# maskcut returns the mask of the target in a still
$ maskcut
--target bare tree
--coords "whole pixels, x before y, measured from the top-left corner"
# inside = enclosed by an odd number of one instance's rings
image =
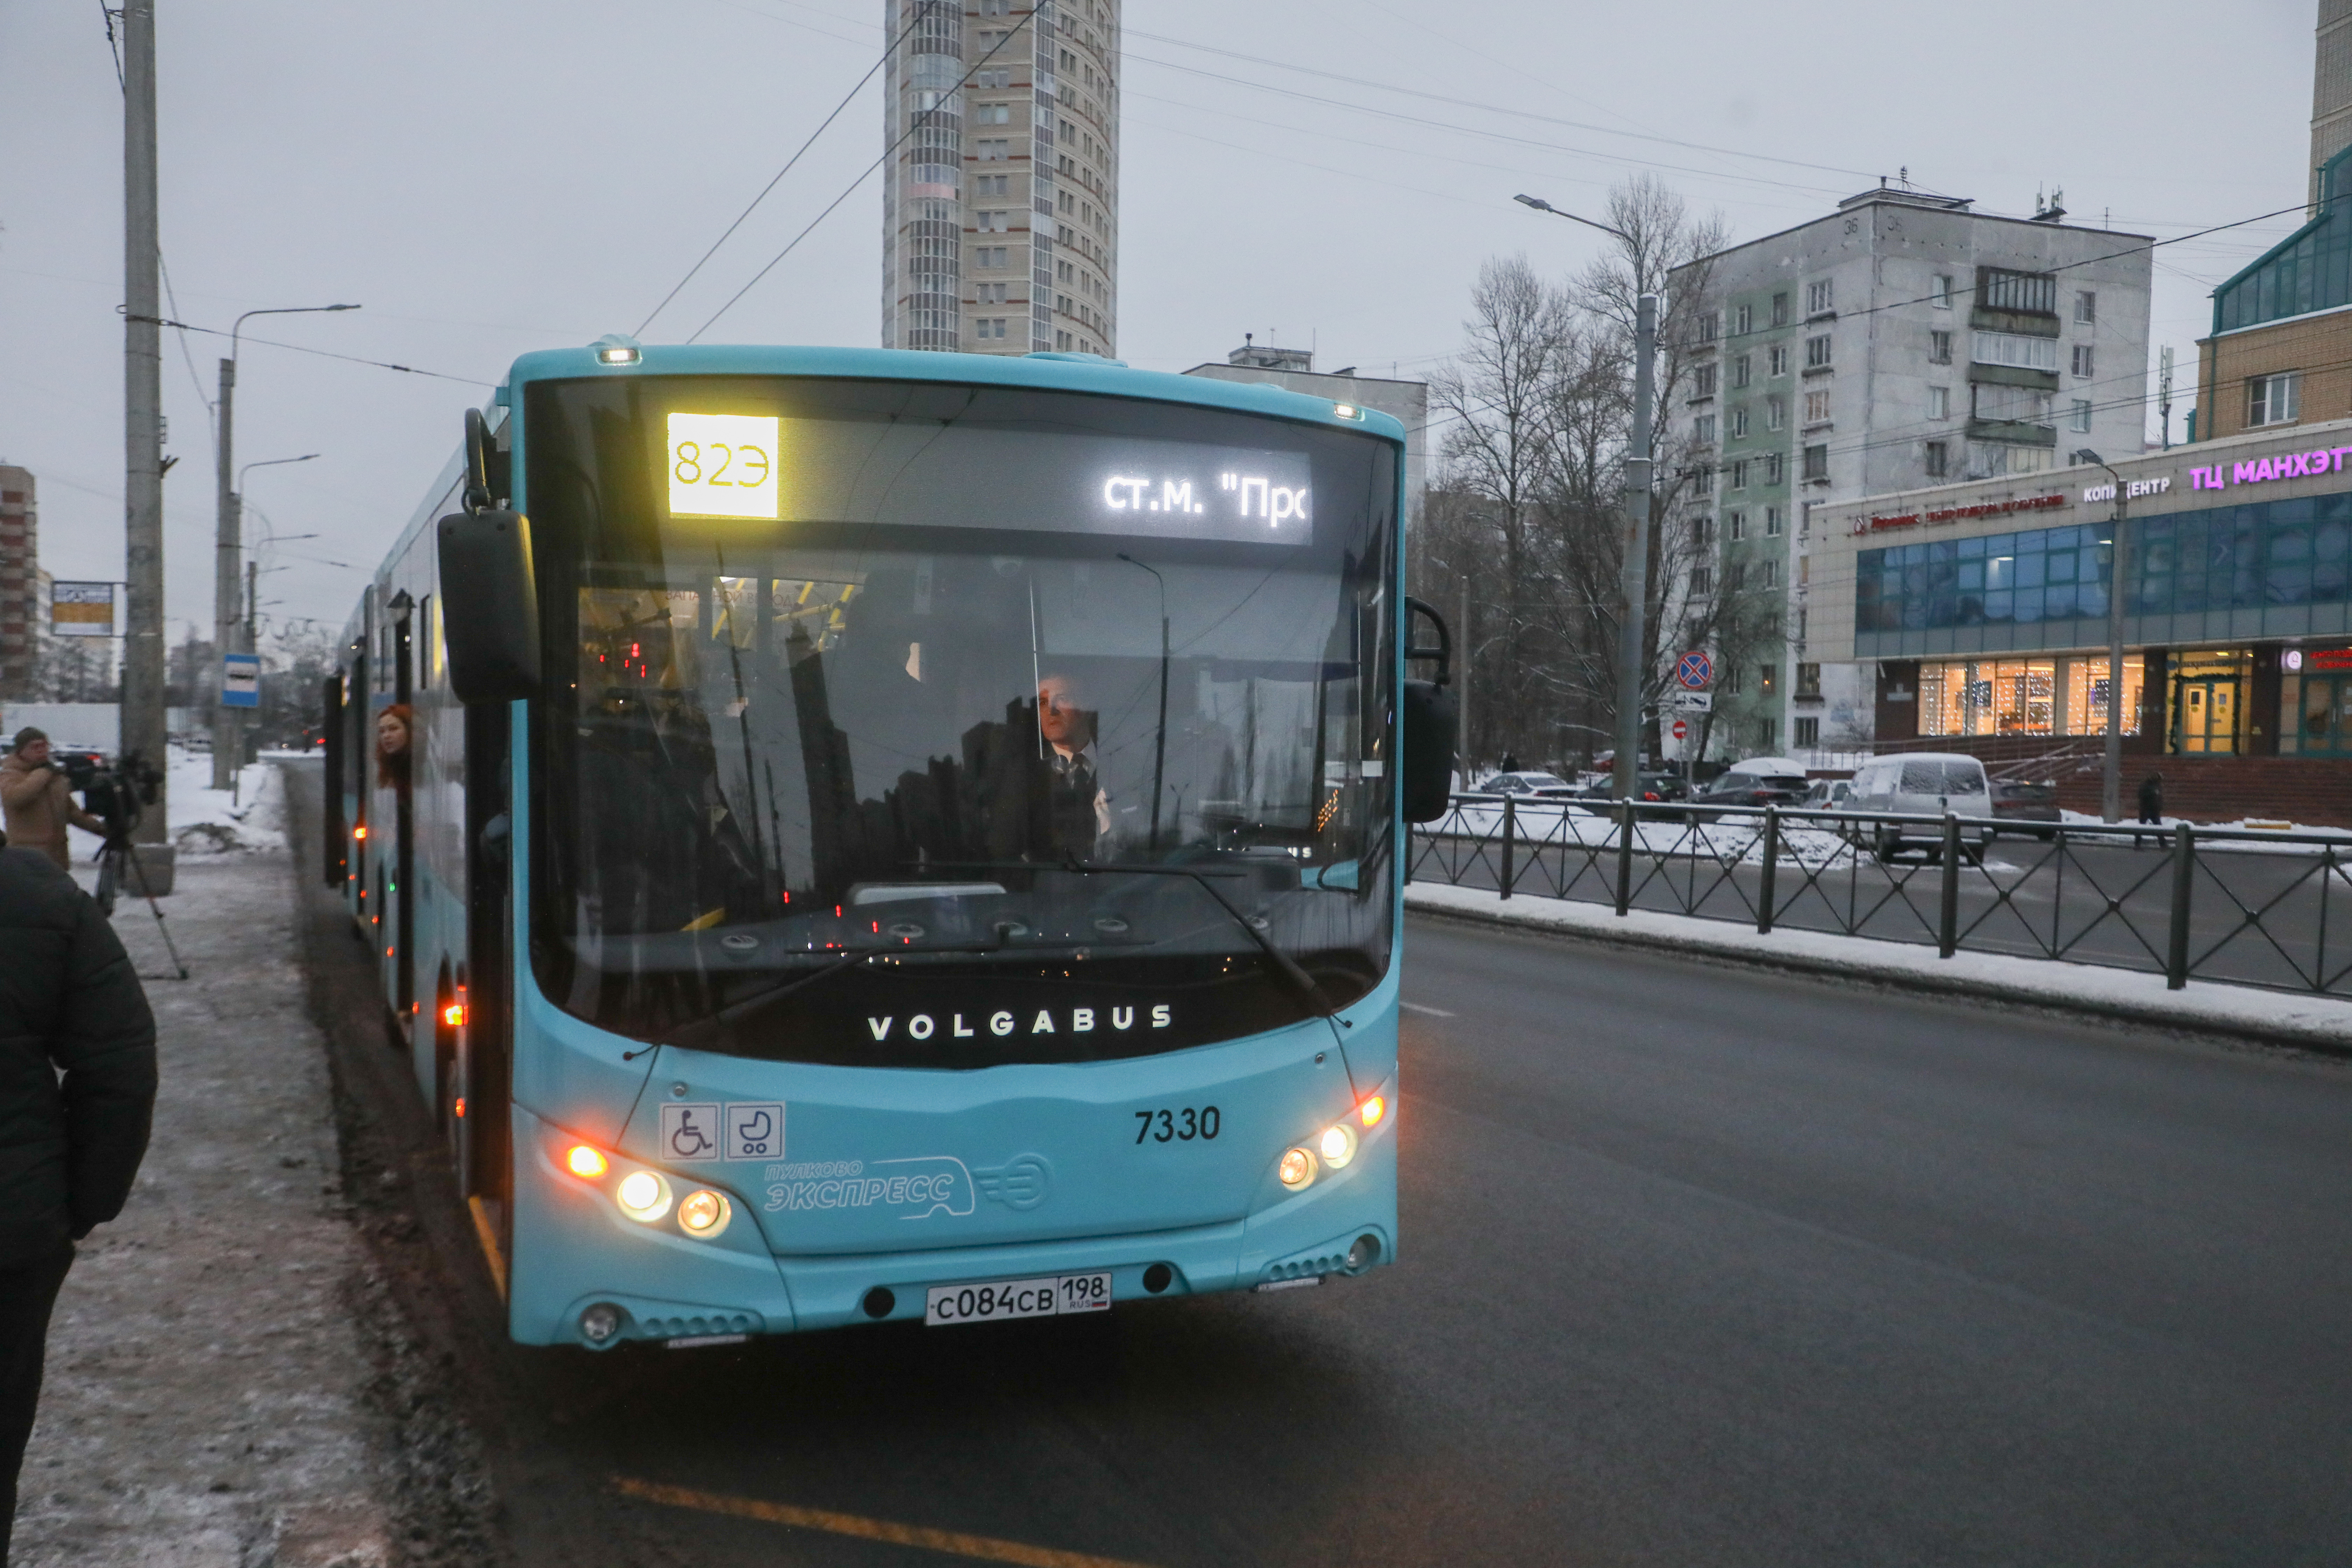
[[[1432,380],[1433,418],[1450,422],[1413,569],[1421,593],[1451,605],[1465,588],[1479,626],[1463,626],[1476,733],[1465,738],[1465,755],[1524,752],[1560,763],[1589,755],[1615,731],[1622,547],[1622,468],[1630,437],[1634,313],[1642,292],[1663,295],[1655,385],[1661,411],[1678,408],[1714,345],[1698,332],[1708,258],[1727,244],[1720,218],[1695,219],[1672,190],[1645,175],[1612,191],[1608,220],[1626,237],[1564,284],[1548,284],[1522,258],[1495,258],[1480,269],[1465,355]],[[1653,432],[1652,551],[1646,576],[1643,702],[1652,710],[1681,649],[1719,646],[1762,616],[1752,594],[1733,594],[1715,579],[1712,449],[1698,447],[1685,421],[1659,417]]]
[[[1454,512],[1465,523],[1483,523],[1499,550],[1500,584],[1488,606],[1499,615],[1495,658],[1474,670],[1478,689],[1489,694],[1487,734],[1507,752],[1525,742],[1520,724],[1534,678],[1528,655],[1527,584],[1531,540],[1544,486],[1561,340],[1568,328],[1568,312],[1559,290],[1542,282],[1523,256],[1486,261],[1472,291],[1473,317],[1465,324],[1470,342],[1460,360],[1432,376],[1432,416],[1451,421],[1443,443],[1445,489],[1470,502]],[[1476,548],[1474,535],[1457,540],[1454,552],[1465,558]],[[1465,752],[1476,755],[1475,736]]]

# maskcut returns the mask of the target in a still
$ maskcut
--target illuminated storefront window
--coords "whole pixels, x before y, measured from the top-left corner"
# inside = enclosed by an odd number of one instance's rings
[[[1919,732],[1922,736],[2096,735],[2105,733],[2107,664],[2104,658],[2054,658],[1922,663],[1919,677]],[[2126,733],[2136,733],[2144,668],[2138,660],[2126,660],[2124,700]]]

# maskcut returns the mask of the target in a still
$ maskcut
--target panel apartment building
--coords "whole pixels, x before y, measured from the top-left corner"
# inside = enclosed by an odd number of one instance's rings
[[[21,698],[32,692],[39,653],[39,624],[46,608],[40,583],[36,481],[29,469],[0,463],[0,697]]]
[[[1734,756],[1867,742],[1875,719],[1869,670],[1826,661],[1811,638],[1815,510],[1826,504],[1942,482],[2043,473],[2079,448],[2137,456],[2144,442],[2151,262],[2146,237],[2067,225],[2055,201],[2030,219],[1976,213],[1970,201],[1901,185],[1867,190],[1841,202],[1833,214],[1694,262],[1673,280],[1703,302],[1691,315],[1703,347],[1679,407],[1659,411],[1670,433],[1686,437],[1701,470],[1689,504],[1717,542],[1717,564],[1685,586],[1691,592],[1760,595],[1763,632],[1738,649],[1718,649],[1713,749]]]
[[[886,165],[881,342],[886,348],[1017,354],[1053,350],[1115,355],[1117,339],[1118,0],[887,0],[884,19],[891,43],[886,64]]]

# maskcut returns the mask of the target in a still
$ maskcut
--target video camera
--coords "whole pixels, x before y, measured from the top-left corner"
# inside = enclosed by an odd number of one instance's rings
[[[69,787],[82,795],[85,809],[105,822],[108,843],[125,841],[142,816],[144,807],[155,803],[163,777],[163,772],[134,752],[126,754],[110,765],[100,752],[68,752],[54,759],[67,775]]]

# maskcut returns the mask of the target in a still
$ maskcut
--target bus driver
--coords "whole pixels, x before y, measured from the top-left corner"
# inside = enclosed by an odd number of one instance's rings
[[[1038,725],[1049,769],[1050,817],[1055,848],[1081,860],[1090,858],[1097,843],[1110,835],[1110,800],[1101,784],[1099,758],[1095,748],[1097,713],[1081,706],[1079,687],[1073,677],[1055,672],[1042,677],[1038,688]]]

